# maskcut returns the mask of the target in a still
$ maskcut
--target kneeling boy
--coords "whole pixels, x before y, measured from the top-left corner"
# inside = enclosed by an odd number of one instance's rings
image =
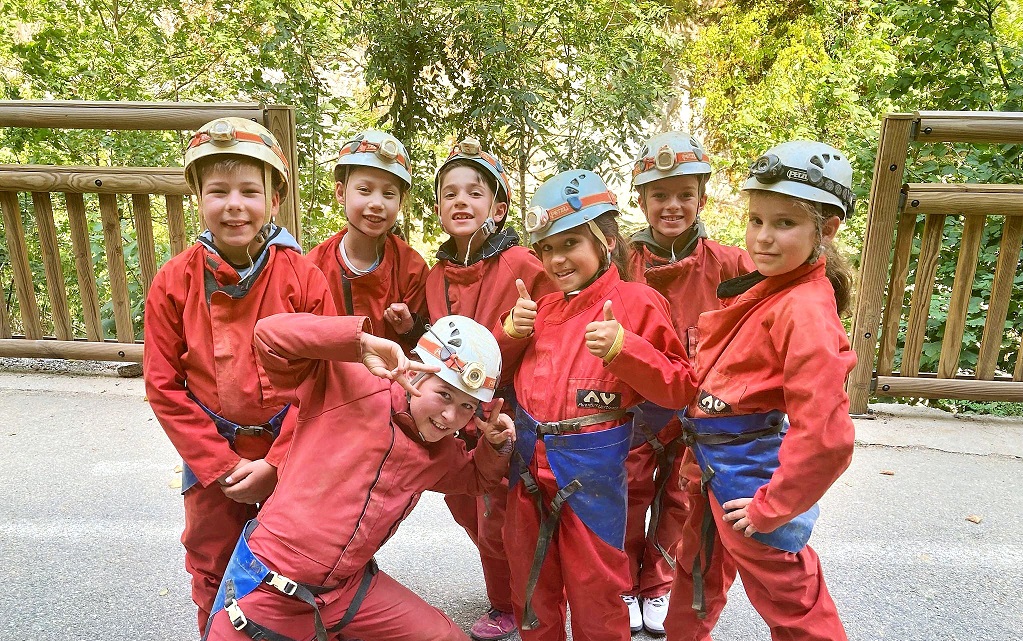
[[[496,486],[507,471],[514,433],[512,420],[501,413],[498,399],[487,422],[475,417],[479,403],[491,401],[501,371],[500,350],[491,333],[473,320],[455,315],[441,318],[421,337],[414,351],[424,363],[409,363],[397,343],[365,333],[366,317],[320,318],[306,313],[270,317],[257,324],[255,342],[267,372],[277,388],[290,391],[300,410],[290,454],[281,471],[277,490],[239,542],[219,592],[208,639],[324,639],[337,633],[366,640],[463,640],[468,638],[450,619],[384,573],[377,571],[372,557],[411,511],[423,490],[480,495]],[[452,435],[472,421],[485,437],[470,454]]]

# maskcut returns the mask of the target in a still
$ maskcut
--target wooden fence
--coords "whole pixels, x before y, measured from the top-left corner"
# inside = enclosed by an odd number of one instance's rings
[[[869,396],[1023,401],[1023,345],[1017,343],[1005,348],[1016,353],[1013,375],[995,373],[1005,337],[1006,322],[1023,239],[1023,185],[903,183],[910,142],[1023,143],[1023,113],[993,112],[919,112],[912,114],[894,114],[884,117],[874,170],[857,302],[853,317],[852,344],[859,360],[848,382],[851,414],[865,414]],[[947,216],[961,216],[962,227],[955,273],[936,372],[920,372],[920,363],[940,255],[948,256],[955,248],[941,246]],[[1001,237],[976,367],[966,373],[960,362],[970,300],[975,288],[979,254],[986,225]],[[910,270],[915,274],[909,306],[904,305]],[[893,372],[897,350],[901,349],[901,369]],[[923,217],[922,235],[916,239],[919,217]],[[1018,332],[1022,321],[1013,317],[1011,324]],[[914,262],[914,245],[920,249]],[[905,317],[905,330],[899,330]]]
[[[4,284],[0,298],[0,356],[142,362],[142,343],[136,342],[123,240],[121,204],[130,209],[138,260],[138,276],[144,297],[158,269],[154,238],[154,198],[161,199],[156,208],[164,210],[171,255],[182,252],[195,238],[187,232],[185,197],[189,192],[181,167],[73,167],[0,164],[0,209],[23,332],[14,335]],[[294,110],[290,107],[238,104],[0,101],[0,127],[123,130],[194,130],[214,118],[232,116],[252,119],[268,127],[278,139],[294,172],[297,164]],[[86,207],[98,199],[105,255],[107,288],[98,287]],[[282,224],[299,237],[298,190],[294,187],[277,215]],[[41,318],[31,263],[43,264],[50,319]],[[38,237],[39,255],[30,255],[23,220],[22,202],[33,214]],[[71,239],[70,248],[59,246],[54,204],[63,204]],[[76,280],[82,312],[72,320],[65,280]],[[105,336],[99,310],[106,302],[112,303],[114,337]],[[65,278],[61,249],[73,255],[75,279]],[[109,291],[109,301],[100,301],[99,291]],[[84,336],[76,335],[74,327],[84,328]]]

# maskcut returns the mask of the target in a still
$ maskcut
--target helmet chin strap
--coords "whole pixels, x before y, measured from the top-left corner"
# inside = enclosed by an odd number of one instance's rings
[[[496,231],[496,222],[492,215],[496,205],[497,197],[495,192],[487,217],[481,225],[470,235],[466,250],[466,254],[463,262],[463,266],[468,266],[472,251],[472,242],[477,233],[483,230],[483,235],[482,240],[484,240]]]

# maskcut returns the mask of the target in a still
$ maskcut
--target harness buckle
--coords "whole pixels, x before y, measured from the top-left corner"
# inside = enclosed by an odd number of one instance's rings
[[[238,605],[237,600],[231,598],[230,602],[225,603],[225,610],[234,629],[240,631],[248,625],[248,621]]]
[[[571,433],[580,433],[581,427],[578,422],[567,420],[565,421],[545,422],[537,423],[536,433],[542,436],[553,435],[559,435]]]
[[[298,584],[294,581],[274,571],[270,571],[264,582],[275,588],[282,593],[288,596],[293,596],[297,590]]]
[[[258,437],[267,434],[272,435],[272,430],[262,425],[244,425],[246,426],[239,425],[235,431],[235,436],[254,436]]]

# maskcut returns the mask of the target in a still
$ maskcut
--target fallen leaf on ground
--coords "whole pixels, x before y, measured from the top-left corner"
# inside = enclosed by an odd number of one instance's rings
[[[182,486],[182,482],[180,476],[178,476],[170,481],[169,486],[171,488],[179,488]]]
[[[893,470],[889,470],[885,469],[880,471],[880,474],[889,476],[893,476],[895,475],[895,471]]]
[[[166,588],[164,588],[159,591],[159,596],[166,596],[169,592],[170,591]]]
[[[176,465],[174,468],[174,472],[177,473],[181,473],[182,471],[182,466],[180,465]]]
[[[967,515],[966,520],[972,523],[977,524],[981,523],[982,519],[983,518],[977,515]]]

